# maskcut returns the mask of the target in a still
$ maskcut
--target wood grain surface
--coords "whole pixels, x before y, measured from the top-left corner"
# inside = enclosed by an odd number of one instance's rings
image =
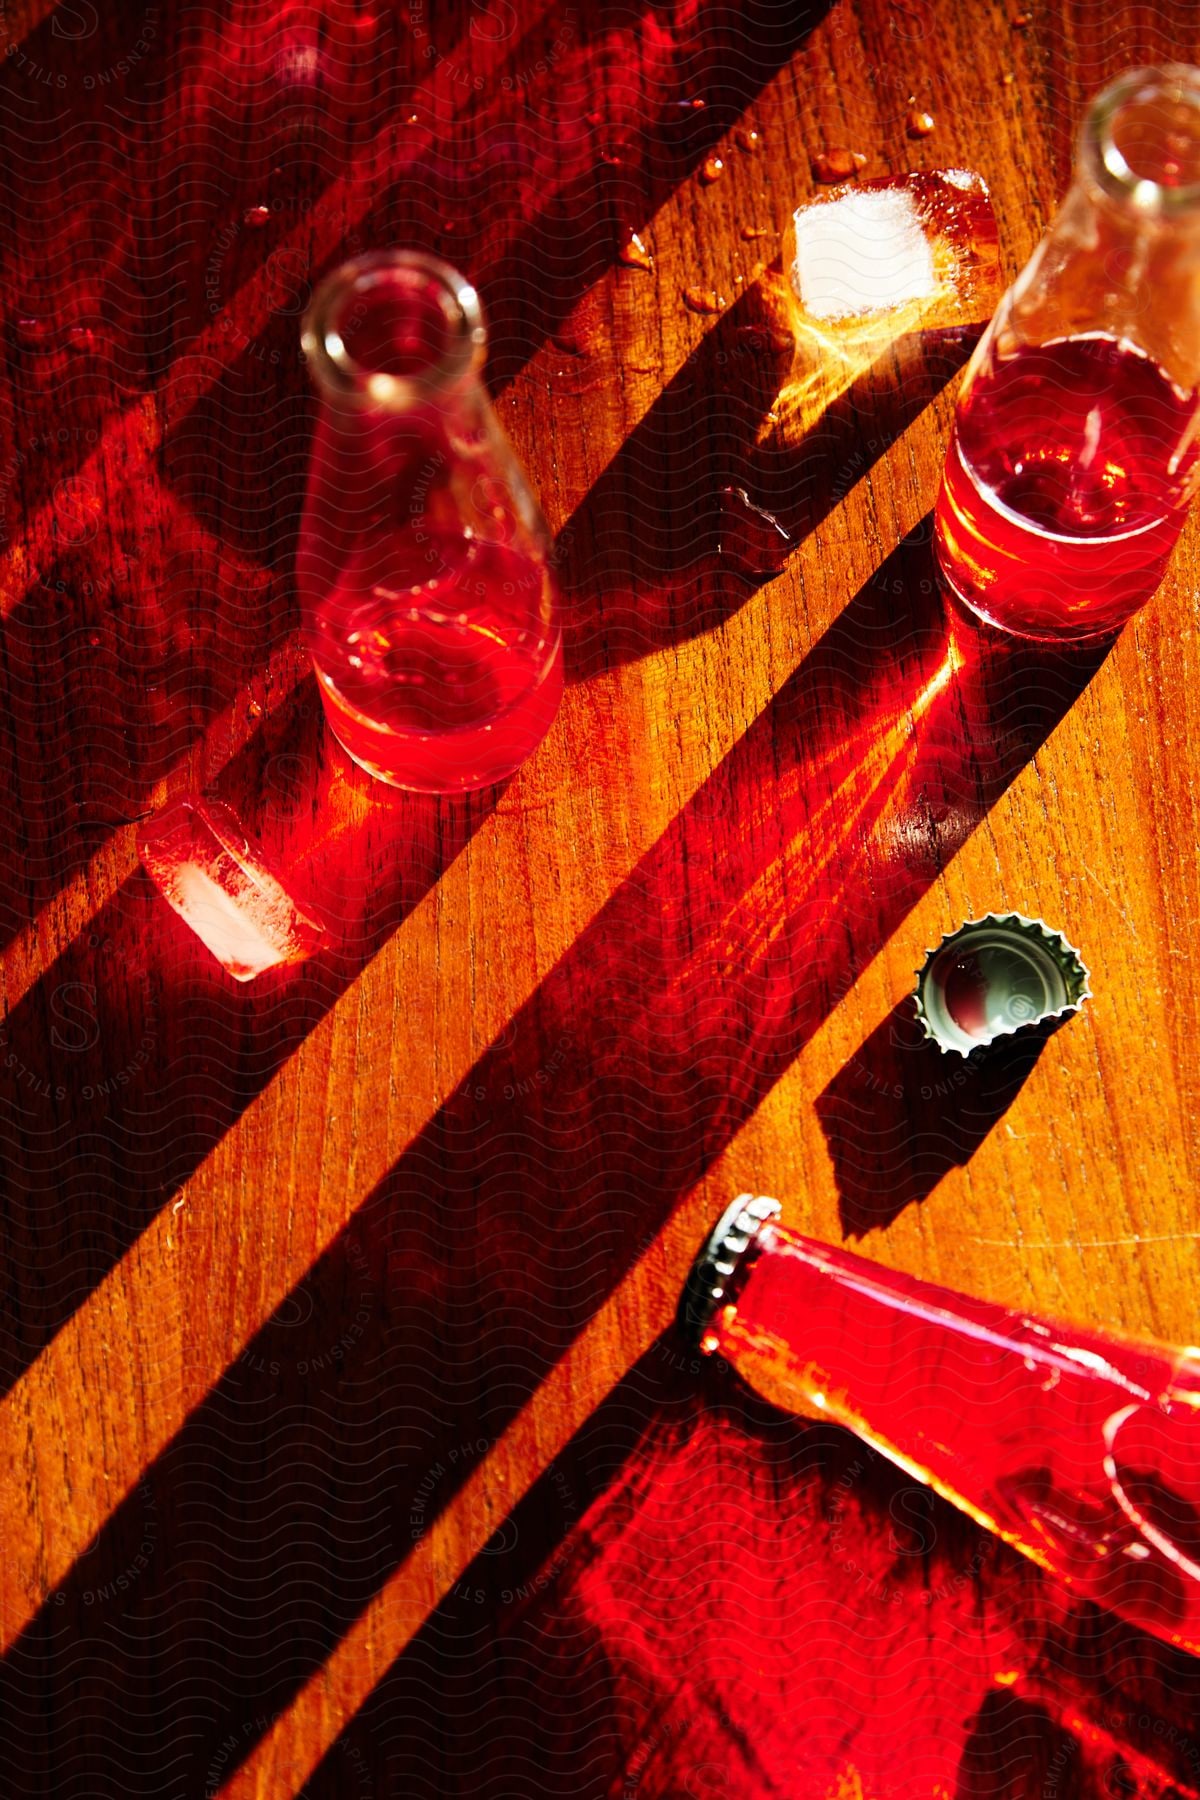
[[[6,1793],[74,1796],[827,1796],[839,1800],[1200,1794],[1200,1668],[1084,1607],[839,1432],[781,1416],[687,1354],[669,1330],[681,1279],[708,1223],[741,1188],[777,1193],[796,1226],[902,1269],[1022,1307],[1185,1342],[1195,1336],[1200,1166],[1197,529],[1188,527],[1161,591],[1108,654],[1043,656],[951,638],[931,576],[928,524],[969,330],[884,349],[815,411],[780,358],[779,242],[823,152],[861,152],[865,177],[959,165],[990,185],[1007,280],[1027,258],[1065,184],[1084,99],[1124,65],[1200,57],[1200,6],[1052,0],[663,3],[189,0],[2,4],[0,559],[3,1310],[0,1438]],[[313,411],[297,327],[314,279],[349,253],[398,242],[430,246],[471,274],[490,315],[492,391],[557,534],[567,612],[568,692],[537,756],[501,791],[440,803],[381,792],[331,745],[297,631],[292,559]],[[335,924],[322,956],[242,988],[226,977],[137,868],[137,820],[201,788],[221,794]],[[954,1073],[916,1039],[905,1002],[925,946],[986,909],[1043,914],[1083,950],[1096,996],[1078,1020],[1017,1054]],[[792,541],[778,575],[751,578],[730,554],[721,489],[768,503]],[[653,268],[620,260],[636,230]]]

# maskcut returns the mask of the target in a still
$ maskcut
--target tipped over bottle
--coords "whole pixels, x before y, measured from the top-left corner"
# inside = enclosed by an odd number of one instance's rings
[[[801,1236],[779,1225],[776,1200],[744,1194],[728,1208],[693,1269],[682,1307],[684,1326],[704,1351],[724,1358],[763,1396],[785,1409],[842,1424],[1082,1595],[1175,1645],[1200,1654],[1200,1353],[1063,1325],[959,1294]]]

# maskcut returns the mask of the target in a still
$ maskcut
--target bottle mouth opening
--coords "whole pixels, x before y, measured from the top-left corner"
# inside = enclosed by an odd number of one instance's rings
[[[1200,210],[1200,69],[1184,63],[1130,70],[1102,90],[1090,107],[1083,130],[1084,155],[1094,177],[1105,192],[1149,215],[1173,215]]]
[[[464,276],[441,260],[413,250],[374,252],[340,266],[319,285],[302,323],[302,346],[320,386],[346,398],[401,409],[454,386],[482,365],[486,349],[486,329],[477,292]]]

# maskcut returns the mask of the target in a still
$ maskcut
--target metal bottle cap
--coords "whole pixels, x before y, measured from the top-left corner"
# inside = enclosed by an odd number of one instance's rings
[[[684,1288],[679,1307],[679,1323],[685,1334],[695,1343],[702,1341],[710,1320],[727,1299],[730,1280],[764,1223],[780,1215],[780,1203],[771,1197],[742,1194],[728,1206],[693,1265]]]
[[[927,953],[923,967],[917,972],[916,1013],[926,1035],[943,1050],[964,1056],[1026,1028],[1060,1020],[1078,1011],[1090,994],[1089,972],[1075,949],[1062,934],[1040,920],[1009,912],[966,922]]]

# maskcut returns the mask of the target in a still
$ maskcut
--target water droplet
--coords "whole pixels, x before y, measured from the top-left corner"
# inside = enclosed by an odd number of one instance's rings
[[[636,232],[632,232],[622,245],[619,254],[619,259],[625,266],[649,271],[653,269],[653,258],[641,238]]]
[[[782,354],[795,351],[795,340],[792,334],[779,328],[762,325],[747,325],[739,328],[737,334],[738,341],[746,346],[751,354]]]
[[[599,126],[603,121],[603,113],[597,110],[589,112],[586,116],[586,122],[593,127]]]
[[[693,98],[680,100],[674,103],[679,109],[687,111],[704,109],[706,103],[703,98]]]
[[[739,127],[735,132],[735,140],[738,146],[742,151],[753,154],[761,150],[763,141],[760,133],[753,128]]]
[[[910,137],[921,138],[929,135],[935,130],[935,121],[932,114],[914,107],[909,112],[907,118],[907,132]]]
[[[87,639],[88,645],[93,648],[99,647],[102,641],[101,634],[97,631],[92,631],[88,632]]]
[[[754,503],[743,487],[725,487],[719,493],[719,529],[718,554],[752,576],[776,574],[780,571],[792,546],[791,537],[774,515]]]
[[[1014,73],[1011,71],[1007,71],[1003,76],[1003,85],[1012,85],[1015,79]]]
[[[707,290],[696,287],[689,287],[683,291],[683,300],[688,309],[698,314],[711,315],[719,313],[725,305],[724,300],[718,296],[714,290]]]
[[[770,233],[770,228],[752,225],[743,225],[740,234],[743,241],[751,242],[768,237]]]
[[[1031,23],[1031,15],[1025,11],[1015,14],[1012,20],[1012,27],[1019,30],[1024,29]]]
[[[51,318],[43,318],[28,314],[18,314],[13,321],[13,329],[16,336],[21,343],[31,347],[42,347],[53,338],[57,331],[56,321]]]
[[[270,222],[270,207],[262,203],[246,208],[242,216],[242,222],[246,227],[254,229],[263,227]]]
[[[574,396],[591,392],[600,385],[600,378],[593,358],[598,347],[596,340],[588,333],[586,321],[569,327],[551,337],[550,342],[560,353],[574,360],[564,365],[552,366],[546,370],[548,391]]]
[[[710,185],[720,178],[725,168],[723,159],[715,153],[706,158],[700,172],[701,179],[704,184]]]
[[[420,122],[418,113],[414,111],[407,115],[405,122],[411,126],[415,126]]]
[[[619,166],[622,161],[620,154],[610,148],[606,147],[599,151],[599,160],[603,163],[609,166]]]
[[[263,716],[263,708],[257,701],[251,700],[247,706],[247,717],[252,720],[257,720]]]
[[[866,166],[867,157],[861,153],[844,148],[836,148],[827,152],[819,153],[811,158],[813,174],[820,183],[828,184],[849,179]]]

